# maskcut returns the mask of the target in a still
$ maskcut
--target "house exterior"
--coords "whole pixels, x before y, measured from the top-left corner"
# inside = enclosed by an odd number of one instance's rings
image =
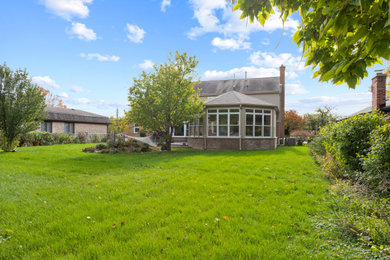
[[[45,109],[46,117],[45,121],[41,123],[41,128],[37,131],[43,131],[47,132],[56,133],[77,134],[82,133],[89,135],[93,135],[97,134],[102,135],[107,135],[110,122],[109,118],[101,115],[95,114],[80,110],[64,108],[56,107],[46,107]]]
[[[372,105],[361,110],[349,116],[350,117],[359,114],[369,113],[373,111],[374,110],[380,110],[384,113],[388,115],[387,116],[390,120],[390,101],[386,96],[386,79],[387,75],[381,72],[380,72],[373,78],[372,79],[372,83],[370,88],[372,93]]]
[[[256,78],[251,78],[224,80],[204,81],[194,87],[200,91],[200,96],[205,100],[203,117],[198,120],[189,123],[180,128],[175,128],[173,134],[174,142],[185,142],[191,147],[199,149],[234,150],[275,149],[278,145],[283,143],[284,137],[285,86],[285,68],[282,64],[280,68],[280,77]]]

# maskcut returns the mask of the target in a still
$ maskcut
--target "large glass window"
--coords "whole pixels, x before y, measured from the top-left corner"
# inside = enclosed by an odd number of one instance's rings
[[[74,123],[71,123],[65,122],[64,127],[64,133],[69,134],[74,134]]]
[[[140,132],[140,127],[138,125],[134,125],[133,129],[133,133],[135,134],[139,134]]]
[[[41,131],[44,132],[52,132],[52,122],[42,122],[41,125]]]
[[[240,118],[239,108],[221,108],[219,109],[208,109],[207,116],[207,122],[208,136],[213,137],[211,136],[226,137],[238,137],[240,132],[239,126]]]
[[[246,136],[249,137],[271,137],[272,135],[272,111],[268,109],[246,109],[245,115],[246,121],[245,127],[246,131]]]
[[[199,137],[203,136],[203,117],[201,117],[201,118],[194,121],[188,124],[189,136],[195,137]]]
[[[175,127],[173,131],[173,137],[187,137],[188,135],[188,128],[186,123],[185,125],[184,125],[180,127]]]

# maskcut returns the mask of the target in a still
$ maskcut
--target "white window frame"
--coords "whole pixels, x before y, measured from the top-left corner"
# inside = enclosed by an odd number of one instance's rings
[[[216,108],[209,108],[207,109],[206,120],[206,133],[208,138],[230,138],[235,139],[240,138],[241,132],[241,115],[240,111],[241,111],[240,107],[220,107]],[[229,110],[226,112],[221,112],[221,114],[226,114],[228,122],[227,123],[227,135],[225,136],[220,136],[219,133],[219,114],[220,114],[219,110]],[[231,128],[230,121],[230,114],[234,114],[238,115],[238,136],[230,136],[230,126]],[[216,115],[216,121],[217,135],[213,136],[209,134],[209,115],[211,114],[212,115]],[[238,112],[230,112],[231,108],[232,109],[238,110]],[[216,112],[212,112],[210,113],[209,110],[216,110]],[[233,126],[237,126],[237,125],[233,125]]]
[[[183,132],[184,130],[184,135],[175,135],[175,128],[173,128],[173,130],[172,137],[176,137],[185,138],[187,137],[187,133],[188,125],[186,122],[183,126],[184,127]]]
[[[254,138],[252,139],[261,138],[275,138],[274,128],[274,110],[270,108],[261,108],[246,107],[244,110],[245,117],[244,128],[245,138]],[[256,125],[255,116],[257,115],[261,115],[262,117],[262,123],[261,127],[262,131],[262,135],[260,136],[255,136],[255,129]],[[246,119],[247,121],[247,114],[252,114],[253,116],[253,123],[252,127],[253,127],[252,131],[253,135],[251,136],[246,135],[246,130],[247,124]],[[264,136],[264,127],[270,127],[270,136]],[[269,115],[270,117],[270,123],[269,125],[265,125],[264,115]],[[252,112],[246,112],[247,109],[251,109],[254,111]],[[270,113],[265,113],[264,111],[269,109]],[[255,112],[257,110],[261,110],[262,112],[261,113]]]
[[[140,132],[140,127],[136,125],[134,125],[133,130],[134,135],[135,134],[139,134]]]
[[[204,131],[204,127],[203,116],[200,118],[195,120],[190,123],[188,123],[188,137],[202,137],[204,136],[203,129]],[[191,128],[193,129],[193,133],[191,133]],[[200,124],[200,120],[202,120],[202,124]],[[196,129],[198,133],[197,135],[196,133]],[[199,133],[203,132],[202,133],[202,134]]]

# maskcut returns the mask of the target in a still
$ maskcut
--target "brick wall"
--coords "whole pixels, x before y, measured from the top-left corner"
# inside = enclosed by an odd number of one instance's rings
[[[79,123],[75,123],[74,128],[75,134],[80,133],[80,132],[83,133],[87,132],[89,135],[94,134],[107,134],[107,125],[101,124],[91,124]],[[62,132],[64,132],[64,128],[63,127]]]

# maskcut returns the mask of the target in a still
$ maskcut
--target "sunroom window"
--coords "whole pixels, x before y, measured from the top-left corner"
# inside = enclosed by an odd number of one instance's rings
[[[199,137],[203,136],[203,117],[201,117],[201,118],[194,121],[188,124],[189,131],[189,136],[195,137]]]
[[[245,113],[246,123],[245,128],[245,132],[247,137],[271,137],[272,133],[272,111],[268,109],[246,109]]]
[[[239,137],[239,122],[240,114],[238,108],[221,108],[219,109],[208,109],[207,121],[208,131],[208,136],[213,137],[213,136],[222,137]]]

